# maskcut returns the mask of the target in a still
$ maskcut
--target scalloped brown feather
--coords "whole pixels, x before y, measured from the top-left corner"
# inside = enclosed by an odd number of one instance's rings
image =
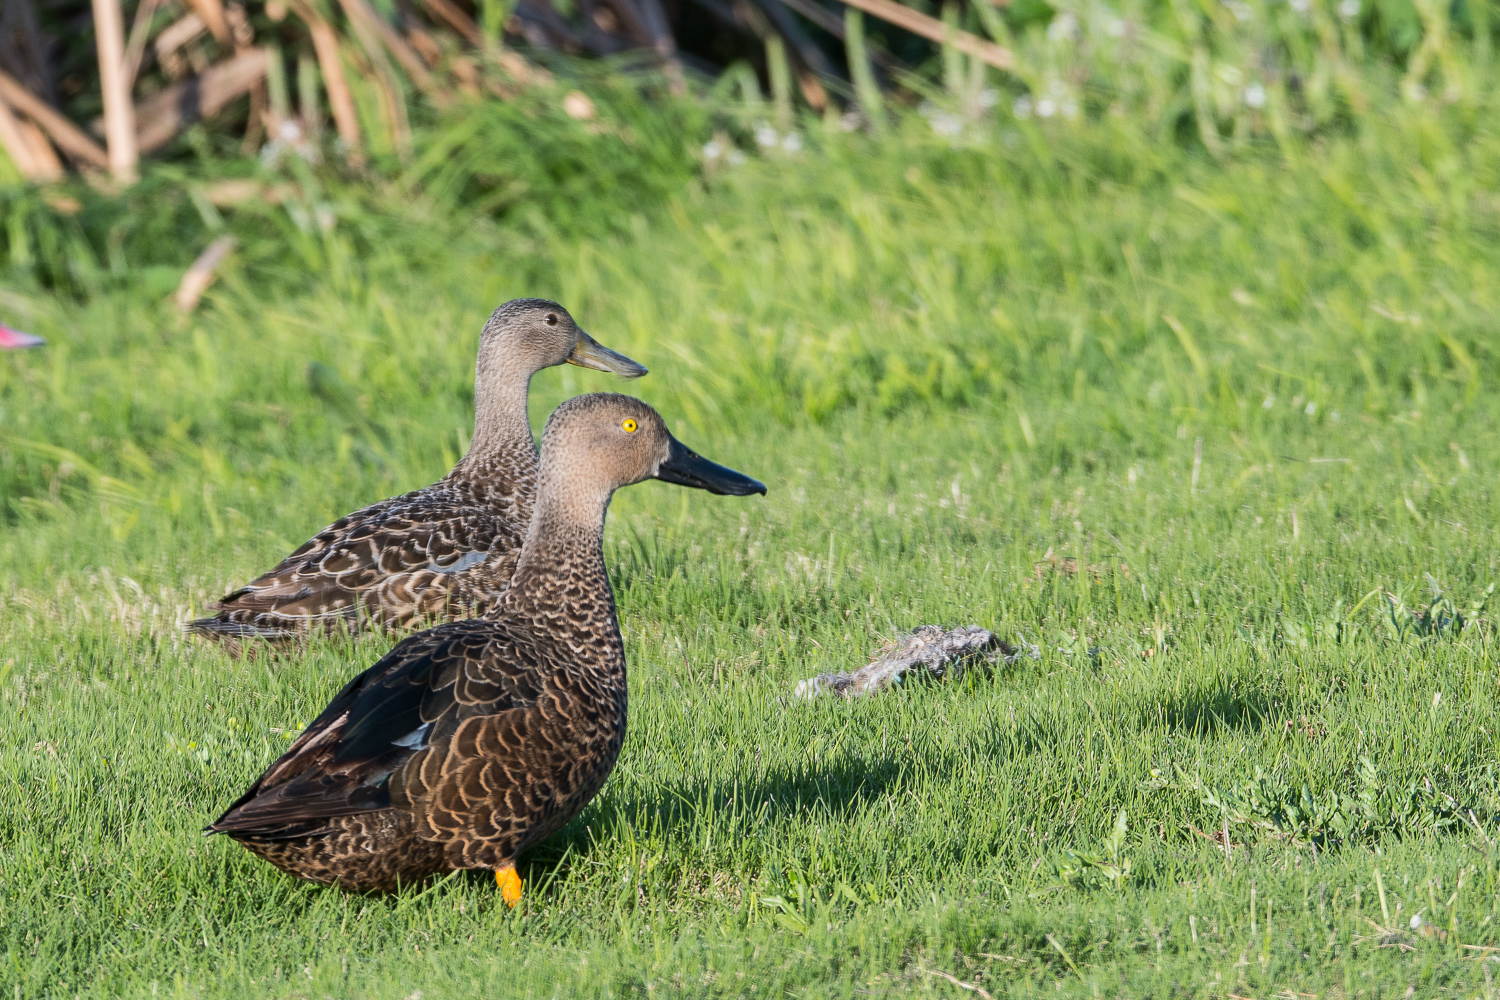
[[[588,338],[559,304],[541,299],[515,299],[497,308],[483,328],[476,363],[476,422],[471,451],[447,477],[432,486],[362,508],[322,530],[279,565],[216,603],[216,615],[189,623],[188,629],[241,652],[247,639],[283,643],[318,628],[356,631],[367,628],[402,628],[485,613],[508,585],[527,530],[536,491],[537,453],[527,421],[527,394],[531,377],[542,368],[562,364],[586,346],[593,368],[603,356],[609,364],[633,366],[626,374],[643,374],[645,369]]]
[[[527,577],[525,609],[507,599],[489,619],[448,623],[410,637],[343,689],[275,764],[208,829],[226,833],[278,868],[309,880],[359,891],[389,891],[453,869],[504,867],[526,848],[558,830],[599,792],[623,744],[627,705],[625,658],[597,536],[552,551],[547,567]]]
[[[481,615],[497,601],[513,574],[535,493],[536,457],[528,445],[474,467],[455,471],[437,484],[357,510],[324,529],[270,571],[216,603],[217,615],[191,622],[188,628],[213,639],[287,641],[318,627],[356,630],[367,627],[402,628],[426,622]]]

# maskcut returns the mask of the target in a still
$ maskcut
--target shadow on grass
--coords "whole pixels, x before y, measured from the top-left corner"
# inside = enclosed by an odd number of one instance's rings
[[[724,782],[698,778],[651,789],[647,795],[632,799],[606,794],[546,842],[526,852],[522,867],[530,870],[526,877],[544,880],[560,873],[570,855],[588,856],[595,840],[626,834],[639,841],[676,841],[693,826],[712,822],[724,832],[714,835],[741,835],[772,828],[816,808],[833,823],[849,818],[903,780],[903,767],[892,760],[855,757],[822,766],[778,770],[741,781]]]

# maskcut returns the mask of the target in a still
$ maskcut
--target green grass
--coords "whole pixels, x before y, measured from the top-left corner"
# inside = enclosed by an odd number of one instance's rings
[[[1497,572],[1499,144],[1462,115],[1395,107],[1305,155],[1212,164],[1133,135],[1123,124],[1020,123],[985,149],[951,149],[911,122],[882,143],[830,134],[801,159],[723,173],[602,237],[473,223],[420,203],[286,239],[287,292],[247,253],[190,320],[177,317],[147,274],[76,301],[13,283],[0,308],[49,347],[0,359],[0,969],[16,995],[492,996],[970,996],[937,971],[1000,995],[1363,995],[1490,995],[1483,946],[1500,945],[1496,635],[1482,601]],[[506,913],[489,879],[462,876],[392,899],[367,899],[293,883],[230,842],[197,833],[386,642],[319,642],[302,658],[234,661],[181,635],[178,624],[342,512],[440,476],[467,441],[476,328],[496,301],[517,294],[556,295],[601,339],[653,368],[631,391],[659,406],[684,441],[769,483],[767,499],[728,500],[647,483],[617,496],[607,539],[631,665],[631,733],[610,784],[572,825],[525,859],[526,905]],[[858,663],[879,642],[922,622],[978,623],[1040,644],[1042,659],[854,703],[790,701],[796,680]],[[619,384],[572,368],[537,377],[534,420],[567,395]],[[1470,620],[1460,629],[1389,611],[1393,592],[1411,613],[1430,601],[1428,573]],[[1228,822],[1233,850],[1206,839]]]

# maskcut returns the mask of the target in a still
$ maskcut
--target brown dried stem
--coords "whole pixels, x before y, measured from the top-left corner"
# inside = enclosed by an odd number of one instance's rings
[[[101,169],[109,167],[109,160],[106,151],[76,125],[32,93],[14,78],[0,70],[0,98],[35,121],[45,131],[56,145],[75,159]]]
[[[435,15],[475,47],[482,47],[483,37],[478,25],[467,13],[450,0],[423,0],[427,8]]]
[[[437,85],[420,54],[365,0],[339,0],[352,22],[358,20],[373,30],[406,72],[416,86],[438,103],[447,103],[447,96]]]
[[[338,49],[338,37],[331,27],[312,7],[306,0],[291,0],[291,6],[308,27],[312,40],[337,131],[345,145],[350,165],[358,167],[364,164],[363,138],[352,96],[345,77]]]
[[[381,98],[398,153],[404,158],[411,156],[413,144],[407,112],[398,79],[382,46],[374,25],[366,21],[359,13],[358,0],[339,0],[348,17],[356,40],[370,62],[371,74]]]
[[[125,84],[127,91],[132,91],[144,57],[154,15],[162,0],[142,0],[134,18],[125,50],[124,64]]]
[[[135,115],[142,124],[136,137],[141,151],[150,152],[166,144],[184,127],[221,109],[232,100],[251,91],[266,76],[267,54],[264,49],[251,48],[211,66],[198,76],[175,84],[147,98],[136,108]]]
[[[29,141],[22,130],[20,122],[8,105],[0,100],[0,142],[19,172],[27,179],[39,179],[41,168],[33,154]]]
[[[221,0],[186,0],[201,18],[214,38],[225,51],[229,50],[233,45],[229,26]]]
[[[1002,70],[1011,70],[1015,66],[1011,51],[970,33],[944,25],[942,21],[921,13],[893,0],[842,0],[847,4],[931,41],[952,46],[962,52]]]
[[[110,169],[117,181],[132,183],[137,175],[138,154],[130,93],[125,78],[123,16],[119,0],[92,0],[104,114],[105,131]]]

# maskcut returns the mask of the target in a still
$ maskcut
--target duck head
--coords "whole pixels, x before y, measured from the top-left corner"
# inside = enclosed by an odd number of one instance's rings
[[[651,479],[708,490],[721,495],[765,494],[766,488],[761,482],[697,455],[672,436],[658,413],[640,400],[614,393],[596,393],[568,399],[553,412],[543,433],[535,508],[504,606],[514,609],[538,608],[556,590],[555,577],[567,572],[570,587],[580,585],[578,574],[595,574],[593,584],[608,592],[602,556],[604,524],[613,493],[621,487]],[[614,607],[608,600],[599,607]]]
[[[718,494],[738,496],[767,493],[763,483],[698,455],[675,438],[655,409],[635,398],[613,393],[596,393],[576,397],[561,404],[549,418],[543,436],[540,478],[544,488],[576,494],[578,502],[592,506],[619,488],[653,478]]]
[[[525,298],[508,301],[494,311],[482,330],[479,353],[480,371],[509,370],[528,377],[541,369],[567,363],[601,371],[612,372],[626,378],[635,378],[647,374],[647,369],[633,360],[602,345],[578,326],[567,310],[557,303],[545,299]]]

